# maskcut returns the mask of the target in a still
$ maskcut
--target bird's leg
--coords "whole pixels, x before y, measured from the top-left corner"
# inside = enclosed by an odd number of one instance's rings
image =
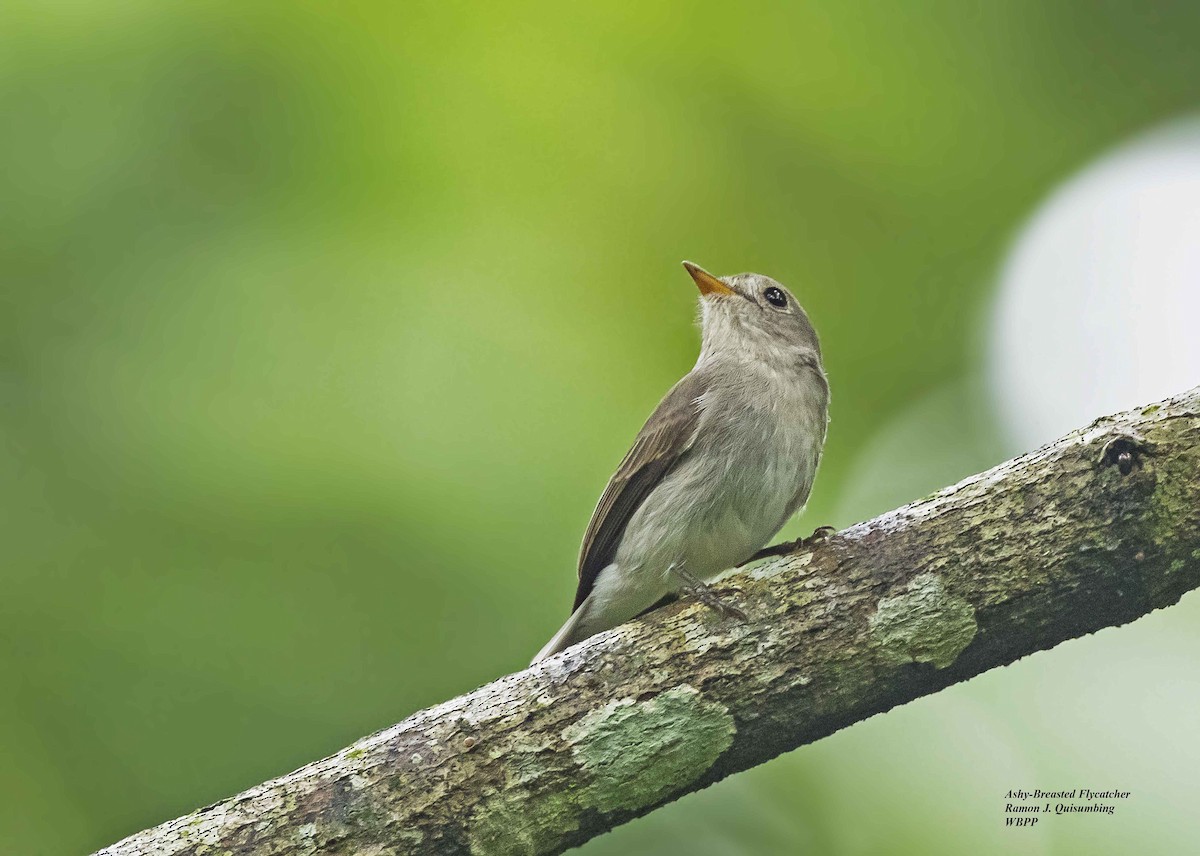
[[[736,567],[740,567],[758,560],[778,556],[785,555],[801,548],[810,547],[822,542],[832,535],[836,533],[836,528],[829,526],[820,526],[807,538],[802,537],[793,541],[785,542],[764,548],[758,551]]]
[[[683,590],[708,607],[729,618],[733,618],[743,622],[748,621],[748,617],[744,611],[718,596],[711,587],[674,563],[669,567],[669,573],[673,573],[684,583]]]

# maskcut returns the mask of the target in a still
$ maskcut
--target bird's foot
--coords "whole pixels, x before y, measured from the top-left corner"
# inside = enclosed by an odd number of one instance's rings
[[[684,583],[683,590],[703,604],[727,618],[732,618],[743,622],[748,621],[748,616],[744,611],[719,596],[710,586],[682,568],[672,565],[670,570]]]
[[[826,540],[838,531],[833,527],[829,526],[820,526],[810,536],[774,545],[761,549],[737,567],[741,567],[757,560],[789,554],[800,549],[814,546]]]
[[[799,539],[803,542],[803,546],[814,546],[827,540],[838,532],[836,528],[828,525],[817,527],[809,537],[805,539]]]

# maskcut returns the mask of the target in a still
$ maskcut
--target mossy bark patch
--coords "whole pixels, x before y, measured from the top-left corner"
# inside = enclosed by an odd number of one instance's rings
[[[949,666],[974,638],[977,628],[974,608],[967,602],[948,593],[940,576],[932,572],[913,577],[906,592],[896,597],[880,599],[877,610],[869,622],[871,638],[877,644],[886,660],[893,663],[928,662],[941,669]]]
[[[586,804],[602,812],[645,808],[682,789],[705,773],[732,742],[736,729],[733,718],[724,706],[705,700],[696,688],[685,684],[671,688],[646,701],[618,700],[590,713],[565,730],[562,737],[572,745],[574,755],[589,776]]]
[[[548,795],[535,787],[544,770],[537,770],[536,753],[521,765],[522,775],[511,778],[508,787],[485,798],[473,815],[469,827],[470,851],[477,856],[517,856],[547,852],[578,828],[583,811],[608,812],[646,808],[683,789],[704,773],[731,744],[736,730],[733,719],[724,706],[705,700],[696,688],[681,684],[642,702],[627,698],[608,703],[564,729],[561,736],[570,747],[580,772],[576,781]]]
[[[1180,522],[1195,518],[1196,510],[1194,501],[1195,461],[1194,456],[1156,462],[1154,466],[1155,472],[1155,487],[1151,502],[1151,536],[1155,544],[1160,547],[1176,540]]]
[[[526,788],[514,787],[501,791],[482,801],[480,806],[472,815],[468,830],[470,852],[476,856],[524,856],[546,852],[579,826],[578,792],[570,789],[550,794],[536,795]]]

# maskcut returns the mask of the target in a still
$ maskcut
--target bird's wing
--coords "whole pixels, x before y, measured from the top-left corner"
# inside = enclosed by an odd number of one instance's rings
[[[694,442],[701,409],[701,399],[707,388],[707,379],[699,372],[693,371],[680,380],[665,396],[639,433],[634,443],[603,492],[584,536],[579,563],[579,582],[573,608],[577,609],[591,591],[600,572],[612,562],[628,522],[650,493],[678,463]]]

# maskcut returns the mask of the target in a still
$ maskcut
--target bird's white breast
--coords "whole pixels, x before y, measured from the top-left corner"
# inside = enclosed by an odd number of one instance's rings
[[[654,490],[630,520],[616,557],[621,569],[640,567],[644,573],[665,573],[672,563],[678,563],[699,578],[710,578],[739,563],[761,548],[806,500],[812,484],[825,435],[827,389],[821,377],[788,375],[767,364],[744,365],[716,377],[700,403],[702,413],[694,444],[674,471]]]

